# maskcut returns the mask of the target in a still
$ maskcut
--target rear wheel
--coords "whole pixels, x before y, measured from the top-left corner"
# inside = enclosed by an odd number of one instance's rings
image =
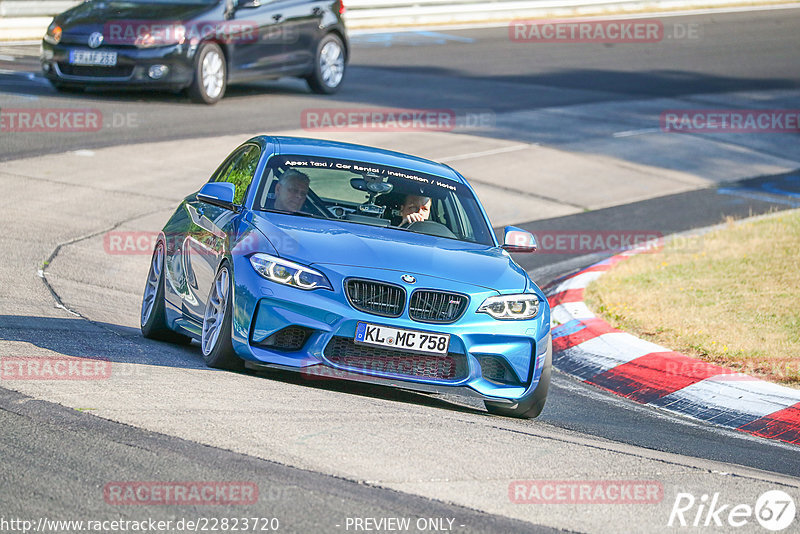
[[[163,242],[159,240],[154,250],[143,296],[140,319],[140,326],[143,336],[147,338],[183,344],[188,344],[192,341],[190,337],[180,334],[168,328],[166,321],[164,290],[164,266],[165,250]]]
[[[345,75],[346,55],[342,40],[335,34],[331,33],[322,38],[318,44],[314,62],[314,70],[305,78],[312,91],[321,94],[331,94],[337,92]]]
[[[484,401],[487,411],[495,415],[528,419],[538,417],[543,410],[546,400],[551,376],[552,358],[552,342],[550,342],[546,354],[545,360],[537,387],[527,396],[519,400],[516,406],[512,408],[505,404],[496,403],[489,401]]]
[[[224,96],[227,80],[226,61],[221,48],[215,43],[205,43],[197,52],[195,60],[195,72],[193,81],[188,90],[190,96],[194,101],[211,105],[216,103]]]
[[[231,336],[232,332],[232,283],[228,264],[223,264],[220,268],[212,285],[207,302],[203,321],[201,343],[203,356],[207,365],[214,368],[233,370],[240,370],[244,368],[243,362],[236,354],[233,348]]]

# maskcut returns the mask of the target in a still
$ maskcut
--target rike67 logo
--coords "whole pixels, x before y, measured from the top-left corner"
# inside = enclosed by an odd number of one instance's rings
[[[735,504],[721,502],[719,492],[712,495],[703,494],[699,499],[689,493],[677,493],[669,518],[668,527],[722,527],[726,529],[742,527],[752,523],[754,518],[763,528],[774,532],[783,531],[793,524],[796,516],[796,506],[792,497],[782,490],[771,490],[760,495],[753,506],[745,503]]]

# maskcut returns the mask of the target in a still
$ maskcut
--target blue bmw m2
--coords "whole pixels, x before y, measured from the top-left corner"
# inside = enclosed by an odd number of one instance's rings
[[[159,234],[153,253],[141,308],[141,330],[145,337],[174,342],[199,341],[205,362],[212,367],[234,370],[270,368],[333,376],[425,392],[479,396],[490,413],[525,418],[538,417],[545,403],[550,379],[552,352],[549,305],[541,290],[512,258],[509,252],[531,252],[537,247],[533,235],[520,229],[506,226],[503,245],[498,242],[485,211],[465,178],[448,166],[408,155],[364,146],[304,138],[256,136],[230,154],[201,189],[185,198]]]

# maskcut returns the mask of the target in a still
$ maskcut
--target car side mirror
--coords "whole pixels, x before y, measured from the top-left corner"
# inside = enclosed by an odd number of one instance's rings
[[[535,237],[531,233],[516,227],[508,226],[504,230],[504,243],[501,248],[509,252],[524,253],[533,252],[537,250],[537,245]]]
[[[235,185],[227,182],[213,182],[206,183],[196,195],[197,200],[221,207],[228,210],[236,211],[237,207],[234,203]]]

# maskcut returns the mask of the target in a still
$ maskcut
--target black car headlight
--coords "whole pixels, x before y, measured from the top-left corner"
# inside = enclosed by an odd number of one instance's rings
[[[54,20],[48,27],[44,39],[45,41],[51,44],[58,44],[62,37],[62,29]]]
[[[537,316],[540,302],[537,294],[514,294],[510,295],[493,296],[486,299],[476,311],[480,313],[486,313],[496,319],[503,320],[522,320],[531,319]]]
[[[332,290],[332,287],[324,274],[308,267],[263,253],[258,253],[250,256],[250,263],[258,274],[271,281],[305,290],[310,290],[322,288]]]

